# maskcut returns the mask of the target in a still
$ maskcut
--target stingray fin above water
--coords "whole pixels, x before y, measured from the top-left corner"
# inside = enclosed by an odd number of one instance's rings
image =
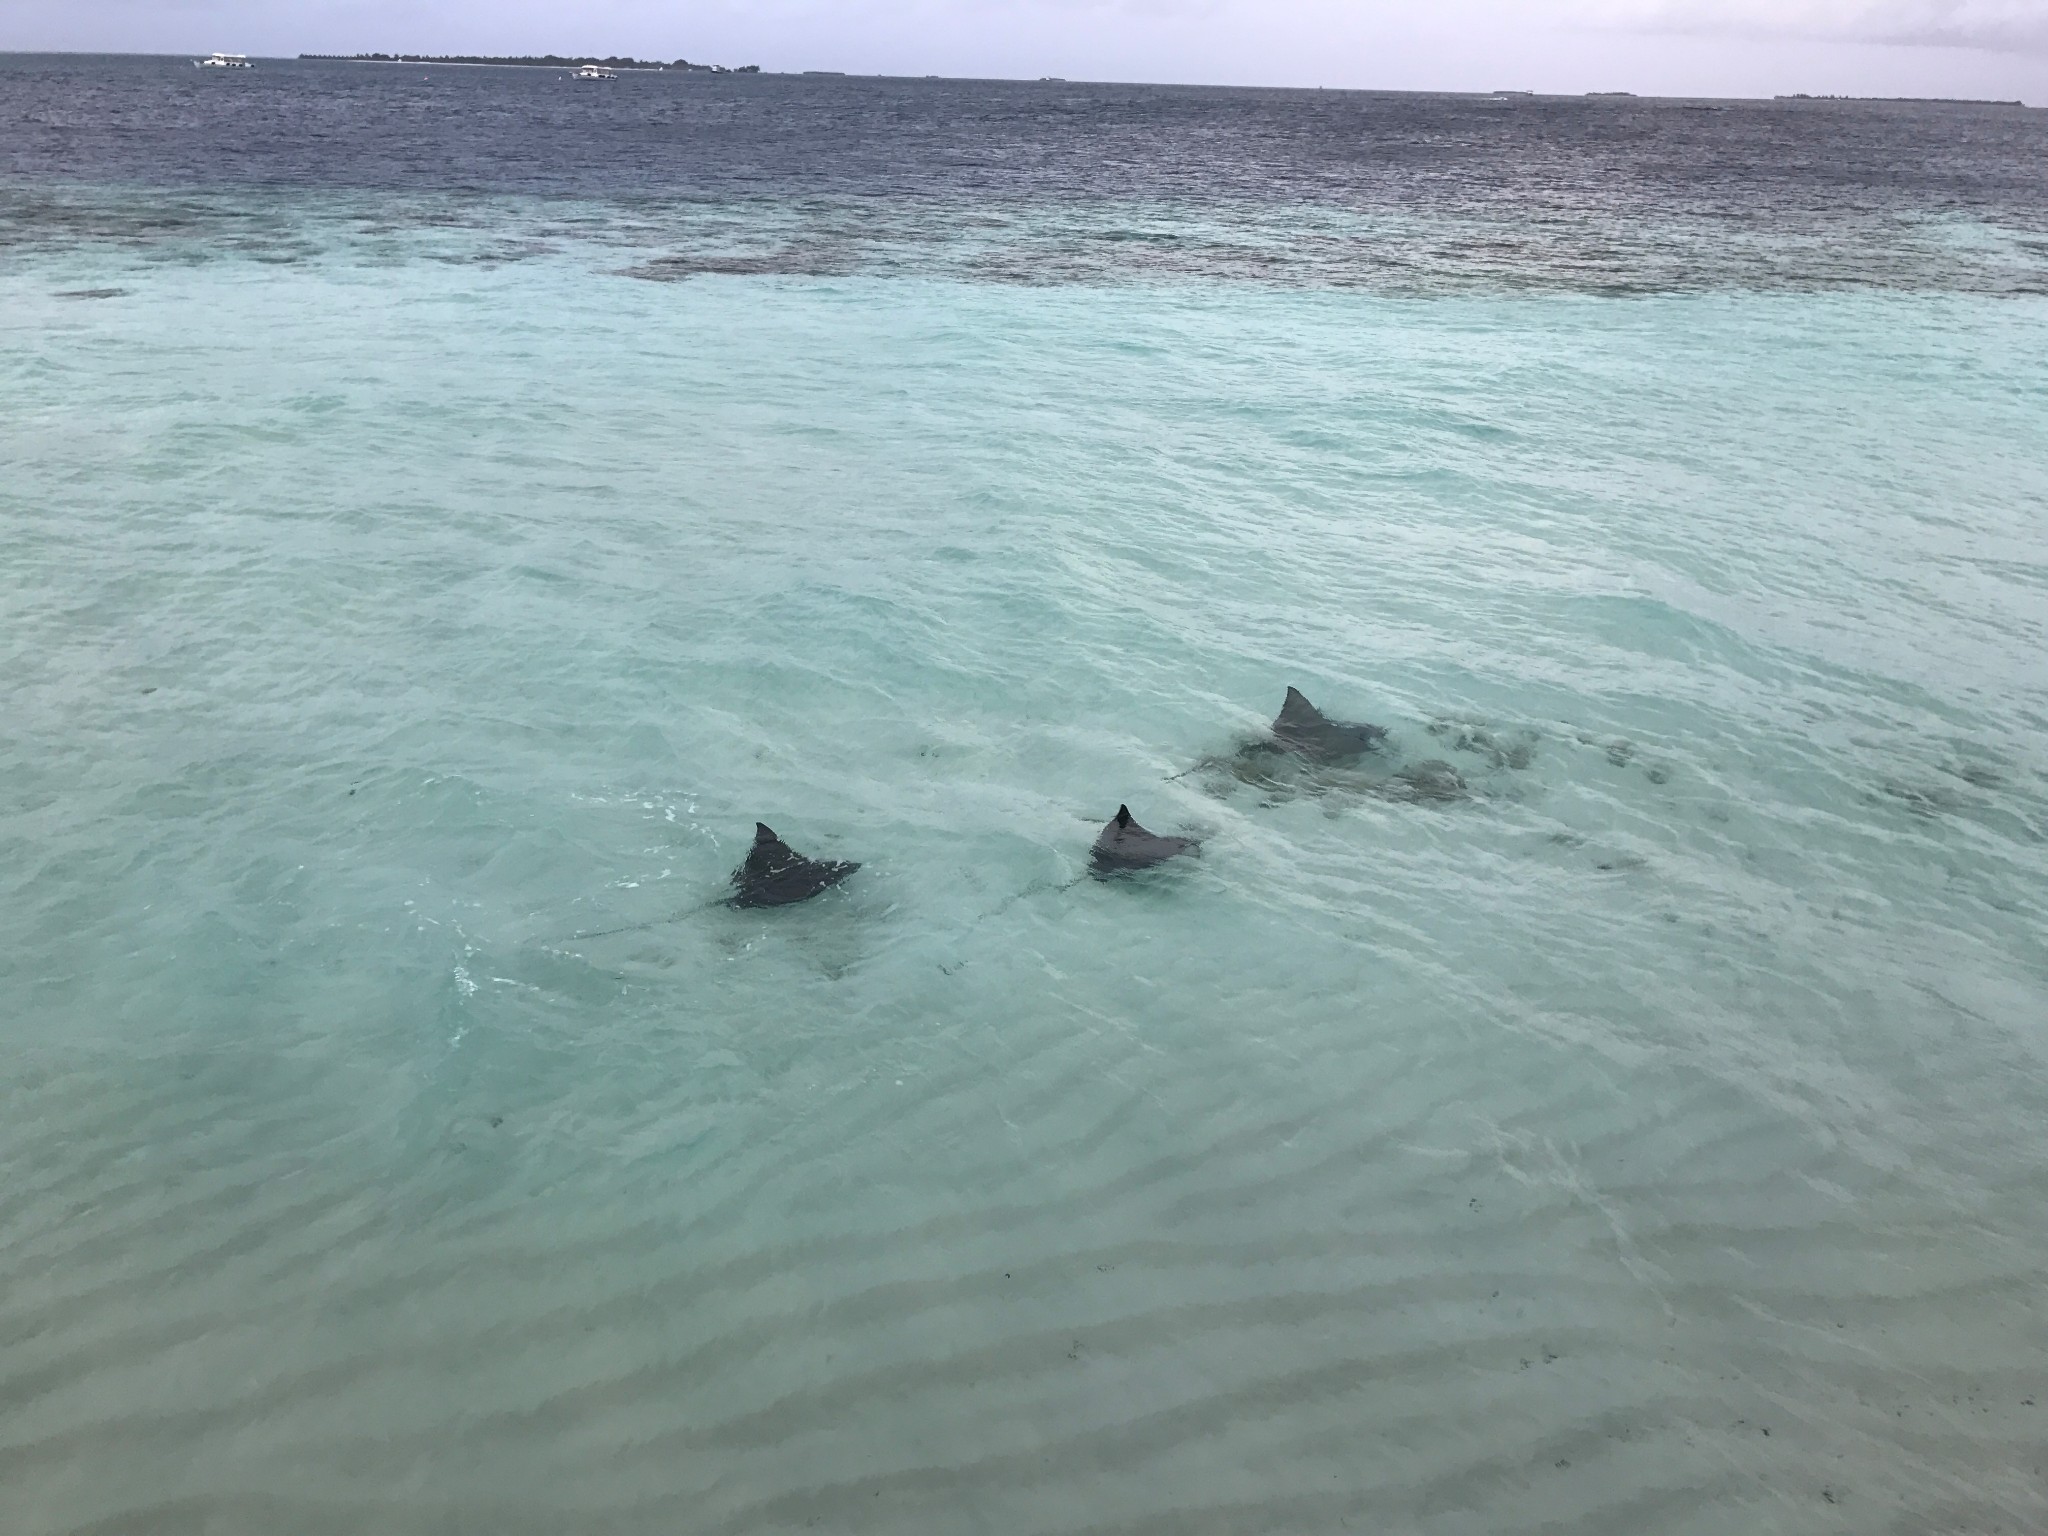
[[[1282,707],[1271,728],[1273,739],[1281,748],[1318,762],[1334,762],[1354,758],[1377,749],[1387,736],[1386,728],[1367,723],[1334,721],[1327,717],[1295,687],[1289,687]]]
[[[1197,840],[1185,837],[1157,835],[1142,827],[1132,816],[1126,805],[1120,805],[1117,813],[1104,828],[1091,850],[1091,867],[1094,874],[1102,876],[1152,867],[1199,847]]]
[[[755,840],[744,862],[732,875],[734,891],[729,904],[745,909],[786,905],[806,900],[843,881],[861,867],[859,863],[812,860],[796,852],[763,823],[757,823]]]

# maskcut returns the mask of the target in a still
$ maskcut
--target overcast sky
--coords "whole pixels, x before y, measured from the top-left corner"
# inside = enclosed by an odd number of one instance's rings
[[[1641,93],[1757,95],[1791,92],[1985,96],[2048,103],[2048,0],[1496,0],[1451,0],[1429,5],[1380,0],[665,0],[0,0],[0,48],[175,52],[227,49],[267,55],[358,51],[618,53],[795,70],[1435,89],[1633,90]]]

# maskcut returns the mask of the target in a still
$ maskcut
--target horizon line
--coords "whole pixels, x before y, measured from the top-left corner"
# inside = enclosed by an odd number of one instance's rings
[[[1777,93],[1767,96],[1729,95],[1669,95],[1621,90],[1557,91],[1523,88],[1440,88],[1256,84],[1163,80],[1124,80],[1050,76],[954,75],[779,69],[766,66],[678,69],[661,60],[636,61],[635,73],[730,76],[1005,84],[1049,84],[1227,91],[1328,92],[1398,96],[1461,97],[1517,97],[1560,101],[1611,100],[1764,104],[1812,102],[1920,105],[1986,106],[2042,111],[2023,99],[1928,96],[1882,96],[1811,92]],[[368,54],[310,53],[246,54],[240,56],[275,63],[399,64],[451,68],[551,68],[563,66],[521,62],[547,55],[476,56],[469,59],[426,55],[373,57]],[[0,49],[0,58],[78,58],[183,59],[216,50],[130,51],[99,49]],[[559,55],[564,64],[623,60],[634,55]]]

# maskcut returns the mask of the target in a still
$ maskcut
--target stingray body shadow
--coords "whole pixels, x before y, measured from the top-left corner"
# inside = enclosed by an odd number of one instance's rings
[[[1482,721],[1440,717],[1427,727],[1430,735],[1444,741],[1452,751],[1483,757],[1493,769],[1525,770],[1532,767],[1541,735],[1528,727],[1496,728]]]
[[[1126,805],[1120,805],[1117,814],[1106,824],[1091,850],[1090,873],[1101,880],[1160,865],[1182,854],[1198,850],[1199,842],[1194,838],[1154,834],[1138,824]]]

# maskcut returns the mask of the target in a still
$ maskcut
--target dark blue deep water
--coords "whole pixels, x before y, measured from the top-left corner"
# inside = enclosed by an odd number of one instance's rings
[[[184,60],[16,56],[0,62],[0,240],[19,242],[224,240],[290,253],[302,232],[273,225],[280,209],[407,222],[485,217],[510,240],[544,238],[597,203],[599,226],[576,232],[654,254],[651,274],[927,272],[1033,283],[1220,278],[1411,292],[1455,287],[1628,293],[1721,287],[1887,287],[2039,292],[2048,286],[2048,112],[2013,107],[1869,102],[1733,102],[1452,96],[1013,82],[634,73],[574,89],[562,70],[267,62],[249,75],[191,69]],[[152,194],[143,206],[114,198],[117,190]]]

